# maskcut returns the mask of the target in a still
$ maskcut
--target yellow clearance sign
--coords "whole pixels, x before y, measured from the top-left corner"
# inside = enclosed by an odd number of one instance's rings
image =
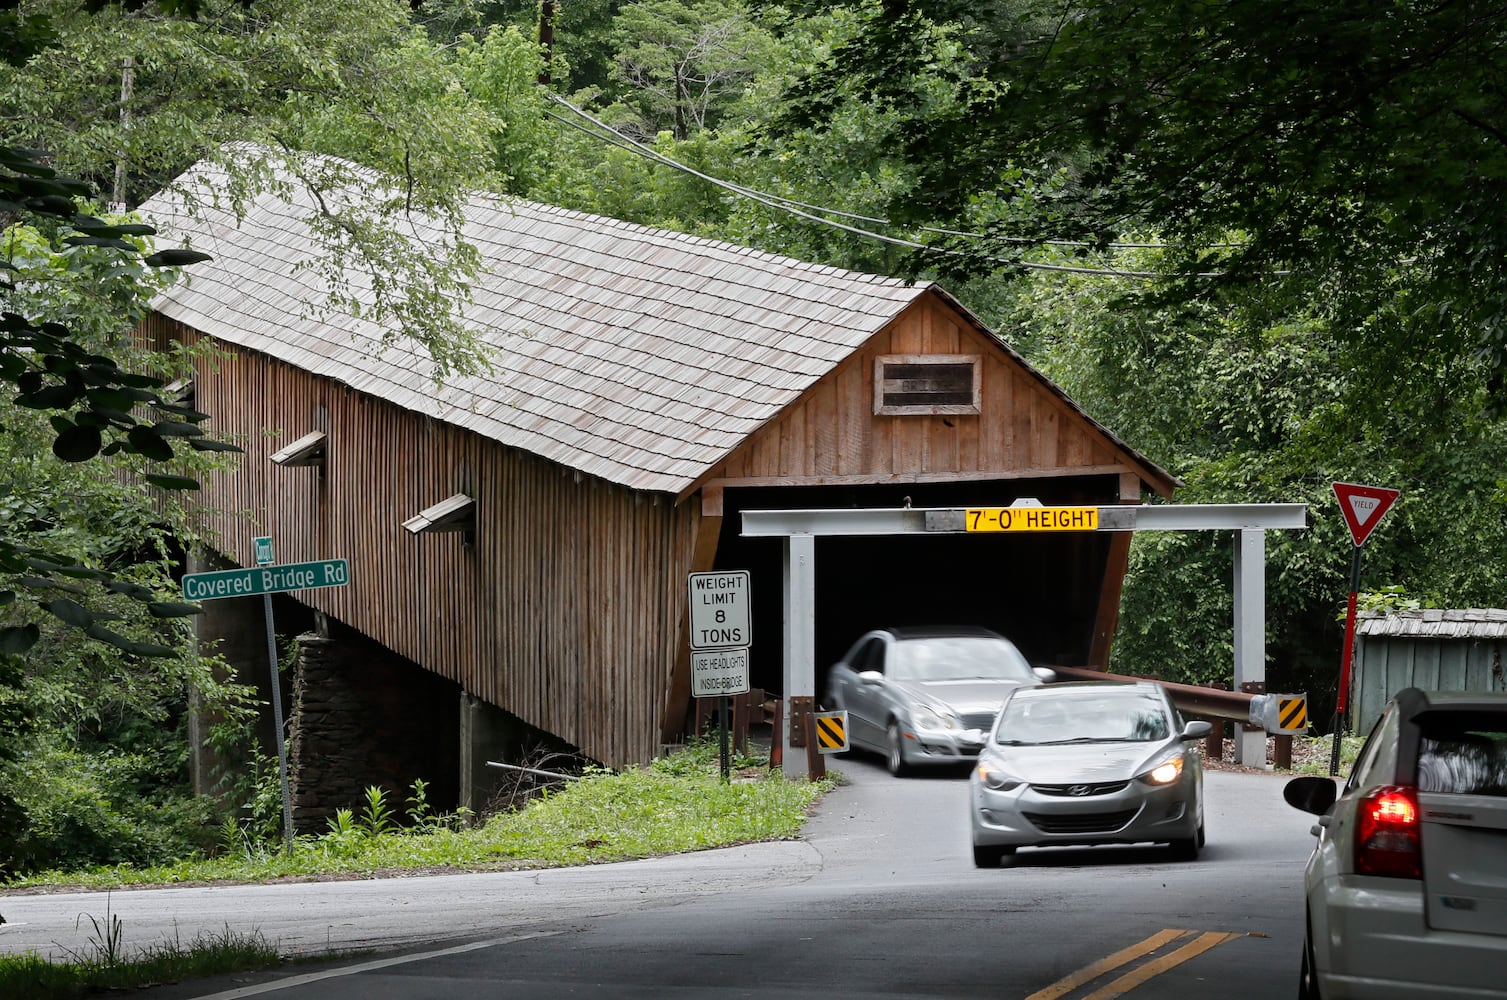
[[[1098,507],[1046,507],[975,508],[965,510],[965,529],[970,532],[1028,531],[1089,531],[1098,529]]]

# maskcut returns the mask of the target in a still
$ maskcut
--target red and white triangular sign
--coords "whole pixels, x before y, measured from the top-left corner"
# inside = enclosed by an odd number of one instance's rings
[[[1332,484],[1343,516],[1351,532],[1355,546],[1360,547],[1400,495],[1400,490],[1337,482]]]

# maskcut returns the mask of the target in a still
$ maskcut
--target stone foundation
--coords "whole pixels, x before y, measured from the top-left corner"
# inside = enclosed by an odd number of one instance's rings
[[[424,779],[428,804],[437,812],[451,812],[458,806],[459,736],[455,707],[460,695],[458,686],[425,670],[360,636],[343,629],[333,637],[300,635],[290,714],[289,766],[295,828],[300,832],[324,832],[339,807],[350,807],[359,817],[370,785],[382,787],[395,818],[403,817],[414,779]]]

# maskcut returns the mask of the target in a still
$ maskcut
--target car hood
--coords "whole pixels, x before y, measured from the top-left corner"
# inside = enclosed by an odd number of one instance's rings
[[[1067,744],[1023,747],[991,746],[988,753],[1002,763],[1004,770],[1017,779],[1030,784],[1100,783],[1127,780],[1146,770],[1153,761],[1162,758],[1172,744],[1167,741],[1153,742]]]
[[[914,704],[948,708],[960,714],[995,713],[1009,693],[1026,682],[1007,680],[972,679],[955,681],[917,681],[895,682],[891,685],[897,692]]]

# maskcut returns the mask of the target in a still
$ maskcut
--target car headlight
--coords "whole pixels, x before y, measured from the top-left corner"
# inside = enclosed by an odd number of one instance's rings
[[[955,715],[949,712],[941,712],[922,706],[917,706],[911,714],[916,728],[928,730],[954,730],[961,729],[961,720]]]
[[[1162,762],[1140,775],[1140,780],[1153,785],[1167,785],[1176,782],[1183,771],[1184,761],[1182,756],[1178,755]]]
[[[984,760],[980,760],[976,768],[979,779],[988,788],[998,791],[1010,791],[1020,786],[1022,782],[1006,771],[999,764]]]

